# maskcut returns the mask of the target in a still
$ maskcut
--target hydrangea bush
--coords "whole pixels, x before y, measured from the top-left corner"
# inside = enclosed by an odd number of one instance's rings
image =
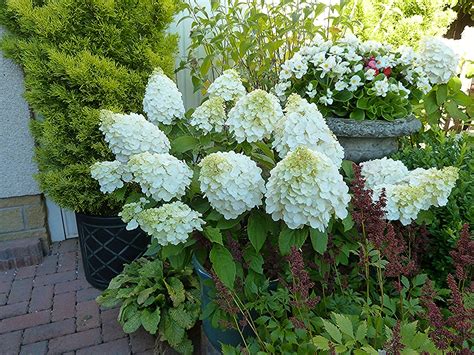
[[[455,75],[459,59],[456,55],[443,41],[433,38],[424,39],[419,52],[415,52],[411,47],[403,46],[396,49],[376,41],[361,41],[353,35],[348,35],[336,41],[325,40],[317,35],[310,45],[304,46],[291,58],[282,65],[279,77],[280,81],[274,89],[277,96],[284,99],[292,93],[296,93],[316,104],[324,116],[348,117],[359,120],[368,119],[377,119],[392,120],[408,116],[412,110],[412,102],[416,103],[437,84],[445,83]]]

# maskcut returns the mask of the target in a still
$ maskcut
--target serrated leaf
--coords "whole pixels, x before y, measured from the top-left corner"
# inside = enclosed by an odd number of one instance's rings
[[[265,242],[267,235],[266,217],[262,213],[258,212],[253,212],[249,217],[247,227],[247,233],[250,241],[256,252],[259,252],[263,246]]]
[[[314,346],[319,350],[323,350],[326,351],[330,349],[329,344],[329,340],[323,337],[324,336],[317,336],[313,337],[311,341]]]
[[[346,232],[350,230],[354,226],[354,222],[351,215],[349,214],[348,213],[347,217],[342,220],[342,221],[344,228],[344,232]]]
[[[448,89],[446,84],[440,84],[442,85],[438,85],[436,92],[436,101],[438,106],[440,106],[445,102],[447,97],[447,93]]]
[[[160,316],[160,308],[157,308],[153,311],[148,308],[145,308],[141,313],[141,322],[145,330],[151,334],[156,334],[161,317]]]
[[[176,307],[180,304],[185,301],[186,296],[185,295],[185,291],[183,283],[177,278],[176,277],[172,277],[168,279],[168,280],[164,282],[168,292],[169,296],[173,303],[173,306]]]
[[[330,322],[326,320],[323,320],[324,327],[325,331],[329,334],[334,341],[340,344],[342,341],[342,335],[338,328],[333,324]]]
[[[321,233],[318,229],[310,228],[309,233],[310,231],[310,236],[312,245],[314,250],[320,254],[324,254],[326,252],[327,248],[328,239],[328,235],[327,231]]]
[[[123,324],[122,323],[123,331],[126,333],[132,333],[138,330],[138,329],[141,325],[141,320],[140,313],[135,310],[135,311],[131,313],[127,319],[126,318]]]
[[[141,305],[145,302],[154,291],[155,289],[153,286],[142,291],[138,294],[137,301],[138,304]]]
[[[169,313],[171,319],[175,321],[179,326],[186,329],[190,329],[194,326],[196,319],[193,318],[192,314],[185,309],[183,304],[176,308],[169,309],[168,313]]]
[[[171,142],[171,148],[173,152],[179,153],[183,153],[189,151],[193,149],[199,144],[199,140],[195,137],[189,136],[183,135],[185,136],[180,136],[175,139]]]
[[[351,321],[348,317],[341,314],[334,314],[334,317],[337,325],[341,332],[347,335],[351,338],[354,339],[353,326]]]
[[[206,237],[206,238],[215,243],[217,243],[221,245],[223,245],[222,234],[218,228],[211,227],[207,226],[209,227],[204,228],[203,233]]]
[[[171,319],[169,315],[166,314],[163,318],[162,322],[160,324],[160,334],[163,339],[169,342],[172,347],[174,347],[178,345],[182,342],[185,337],[186,332],[184,328],[180,327],[175,321]]]
[[[359,324],[359,325],[356,332],[356,340],[362,344],[367,335],[367,323],[368,322],[364,321]]]
[[[214,270],[219,278],[224,284],[224,285],[230,289],[233,289],[233,287],[236,275],[236,266],[231,253],[224,247],[216,243],[212,248],[209,256]]]

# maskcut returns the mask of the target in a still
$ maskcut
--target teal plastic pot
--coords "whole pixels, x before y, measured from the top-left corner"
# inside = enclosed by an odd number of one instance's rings
[[[209,341],[215,349],[221,352],[221,344],[226,344],[234,346],[238,346],[242,343],[242,339],[238,331],[231,329],[214,328],[211,323],[211,319],[203,319],[202,322],[203,330]],[[212,300],[210,293],[214,284],[211,276],[201,264],[194,255],[193,258],[193,264],[200,281],[201,301],[202,312]]]

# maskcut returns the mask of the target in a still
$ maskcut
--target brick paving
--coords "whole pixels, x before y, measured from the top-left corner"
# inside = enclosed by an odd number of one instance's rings
[[[101,292],[88,284],[83,273],[77,238],[53,244],[49,255],[45,257],[42,264],[35,266],[29,266],[0,273],[0,354],[5,355],[27,354],[31,355],[52,354],[109,354],[113,355],[130,354],[153,354],[154,338],[141,329],[132,335],[124,334],[117,320],[118,309],[106,309],[99,307],[95,299]]]

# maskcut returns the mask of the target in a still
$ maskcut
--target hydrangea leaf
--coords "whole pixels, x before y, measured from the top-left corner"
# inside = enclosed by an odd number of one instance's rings
[[[224,247],[216,243],[211,250],[210,255],[210,259],[214,270],[219,278],[224,284],[224,285],[230,289],[233,289],[233,287],[236,275],[236,266],[234,262],[233,258],[230,252]]]

